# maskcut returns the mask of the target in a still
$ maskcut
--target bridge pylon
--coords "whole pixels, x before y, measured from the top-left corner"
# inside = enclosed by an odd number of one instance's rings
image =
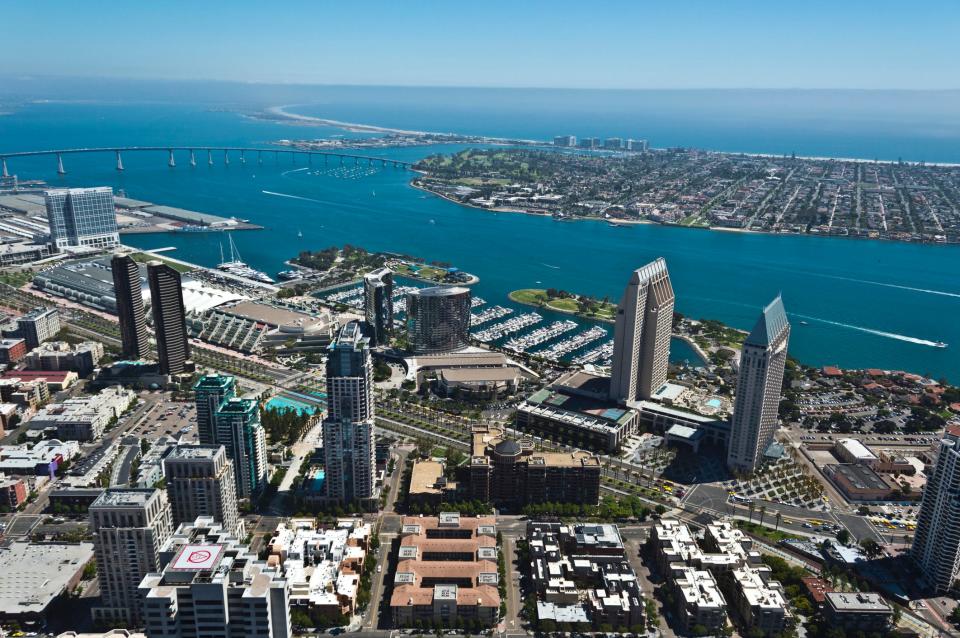
[[[168,161],[168,166],[173,169],[176,165],[173,149],[168,149],[169,158]]]
[[[191,167],[196,167],[197,164],[195,156],[195,153],[193,149],[190,149],[190,158],[189,162]]]
[[[258,165],[262,165],[263,161],[262,160],[262,152],[260,151],[258,151],[257,156]]]
[[[229,154],[227,149],[224,149],[224,165],[228,167],[230,163],[229,158]]]
[[[208,165],[212,167],[214,164],[214,162],[212,158],[212,150],[208,149]]]
[[[245,155],[243,150],[241,150],[240,153],[240,160],[241,164],[245,164]]]
[[[116,170],[121,172],[124,171],[124,167],[122,161],[121,153],[118,149],[118,151],[116,151]]]
[[[60,176],[66,174],[63,163],[62,159],[62,155],[59,153],[57,153],[58,167],[57,172]]]
[[[7,164],[6,162],[6,158],[2,158],[2,177],[7,178],[10,176],[8,170]]]

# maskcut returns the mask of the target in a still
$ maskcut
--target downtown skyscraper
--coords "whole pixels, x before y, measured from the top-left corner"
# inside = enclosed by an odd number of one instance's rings
[[[754,471],[762,462],[765,453],[773,441],[778,421],[778,414],[790,332],[790,327],[781,298],[780,295],[764,308],[754,327],[743,343],[729,443],[727,464],[730,469],[746,473]]]
[[[373,345],[381,345],[387,343],[393,328],[393,272],[387,268],[380,268],[364,275],[363,281],[364,293],[364,307],[365,321],[368,326]]]
[[[139,266],[130,256],[116,254],[111,260],[111,267],[120,328],[123,354],[128,359],[135,360],[147,358],[149,351],[149,343]]]
[[[162,262],[155,260],[148,263],[148,277],[151,294],[151,305],[161,374],[173,375],[183,373],[187,368],[186,363],[190,357],[190,349],[186,325],[185,310],[182,293],[180,273]]]
[[[926,585],[938,593],[943,593],[952,589],[960,571],[960,426],[948,426],[941,441],[936,465],[925,486],[911,552],[911,556],[918,568]]]
[[[359,323],[352,322],[345,325],[329,348],[326,368],[328,413],[323,423],[323,441],[326,473],[325,480],[327,499],[344,503],[364,501],[375,497],[375,456],[374,435],[373,368],[368,339],[362,335]]]
[[[651,399],[657,391],[665,384],[667,376],[675,296],[665,259],[660,258],[634,271],[618,306],[615,324],[610,398],[620,403]]]

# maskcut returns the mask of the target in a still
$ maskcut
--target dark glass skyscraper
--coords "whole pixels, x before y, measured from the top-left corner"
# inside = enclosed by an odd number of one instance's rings
[[[410,349],[416,354],[429,354],[450,352],[469,346],[469,333],[471,317],[471,305],[470,290],[464,287],[444,286],[438,286],[416,290],[407,295],[407,330]]]
[[[74,246],[89,246],[97,248],[115,247],[119,244],[119,240],[112,188],[107,187],[50,190],[45,193],[45,200],[52,242],[56,249]]]
[[[117,254],[111,259],[111,266],[121,334],[123,353],[126,358],[133,360],[145,358],[149,352],[149,346],[139,266],[131,257]]]
[[[371,337],[374,345],[380,345],[386,343],[393,328],[393,272],[387,268],[380,268],[364,275],[364,304],[365,320],[369,327]]]
[[[148,265],[148,276],[151,293],[152,312],[161,374],[179,374],[185,371],[186,363],[190,356],[180,275],[176,270],[158,261],[151,261]]]

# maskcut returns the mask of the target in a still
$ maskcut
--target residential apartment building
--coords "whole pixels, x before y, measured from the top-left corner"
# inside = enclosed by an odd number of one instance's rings
[[[121,339],[124,357],[133,360],[145,359],[149,354],[150,349],[143,298],[143,284],[138,263],[130,255],[113,255],[110,263],[114,287],[114,294],[121,333]]]
[[[437,286],[415,290],[407,294],[407,326],[408,346],[414,354],[434,354],[454,351],[468,347],[471,316],[471,297],[469,288],[454,286]]]
[[[139,589],[147,635],[151,638],[288,638],[293,635],[289,610],[289,586],[277,568],[257,559],[256,555],[234,535],[211,518],[198,518],[194,523],[181,525],[159,550],[158,567],[140,579]]]
[[[35,429],[56,428],[58,439],[87,442],[99,440],[110,423],[128,409],[137,396],[133,391],[117,386],[105,388],[93,396],[69,399],[60,403],[50,404],[38,412],[30,421],[31,427]]]
[[[183,299],[181,277],[177,270],[157,260],[148,263],[147,271],[151,295],[152,316],[161,374],[175,375],[187,371],[190,357],[190,348],[186,324],[185,308]]]
[[[61,341],[48,341],[30,351],[24,358],[27,368],[31,370],[54,371],[72,370],[81,376],[86,376],[95,370],[104,354],[103,344],[96,341],[88,341],[77,344],[72,344]]]
[[[322,424],[325,465],[325,486],[327,499],[343,503],[369,502],[377,496],[375,470],[373,376],[373,368],[368,338],[364,337],[357,322],[350,322],[344,326],[329,348],[326,367],[327,391],[327,415]]]
[[[42,343],[56,336],[61,328],[60,316],[57,308],[46,308],[41,307],[30,310],[16,320],[17,328],[13,331],[4,331],[4,337],[23,338],[29,351],[37,347]]]
[[[404,517],[401,528],[398,556],[390,607],[394,623],[398,626],[410,626],[417,622],[436,623],[452,627],[462,623],[466,626],[492,627],[498,619],[501,599],[498,590],[496,528],[494,516],[465,518],[454,512],[446,512],[437,517]]]
[[[173,532],[171,510],[164,492],[154,489],[107,489],[89,507],[90,528],[94,541],[102,603],[93,609],[93,619],[107,623],[138,623],[143,620],[141,598],[138,587],[145,576],[159,568],[159,551]]]
[[[233,461],[237,498],[241,499],[254,498],[266,486],[268,475],[266,443],[265,433],[260,421],[259,401],[234,397],[222,403],[215,415],[215,444],[224,446],[227,456]]]
[[[960,426],[952,425],[947,427],[940,445],[936,464],[925,485],[911,552],[911,556],[926,584],[937,593],[951,591],[960,573],[960,499],[957,494],[960,489]]]
[[[172,508],[174,524],[190,523],[200,517],[211,518],[220,524],[224,529],[238,537],[244,537],[243,521],[238,514],[234,466],[222,445],[176,445],[169,450],[162,462],[167,494]]]
[[[387,268],[380,268],[364,275],[363,281],[364,293],[364,309],[365,321],[369,329],[372,345],[379,345],[386,344],[393,329],[393,272]]]

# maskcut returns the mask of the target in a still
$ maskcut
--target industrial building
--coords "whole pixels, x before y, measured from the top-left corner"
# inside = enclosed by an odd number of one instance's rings
[[[88,542],[59,543],[17,541],[0,545],[0,621],[6,624],[16,622],[23,628],[43,627],[52,603],[74,589],[80,583],[84,568],[94,559],[94,545]]]

